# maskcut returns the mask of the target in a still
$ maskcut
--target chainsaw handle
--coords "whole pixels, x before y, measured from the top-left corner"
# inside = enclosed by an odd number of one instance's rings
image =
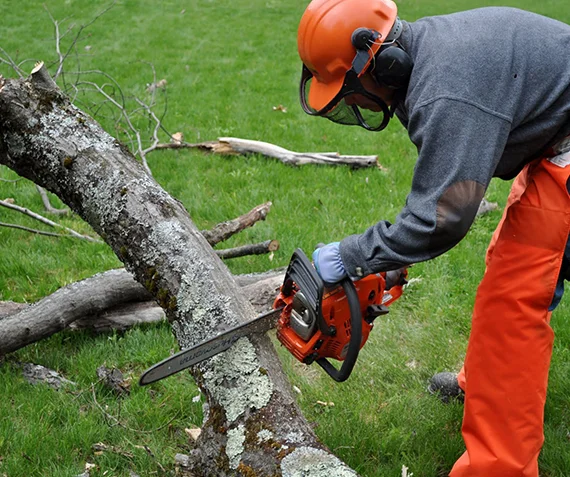
[[[357,360],[361,345],[362,335],[362,321],[360,305],[358,294],[355,286],[350,278],[345,278],[340,283],[344,290],[346,295],[350,310],[351,320],[351,335],[346,356],[342,364],[340,369],[335,368],[326,358],[319,358],[316,361],[327,373],[331,378],[338,382],[343,382],[349,377]]]

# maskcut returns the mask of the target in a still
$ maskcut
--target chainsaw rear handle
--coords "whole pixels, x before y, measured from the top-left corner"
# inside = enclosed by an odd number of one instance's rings
[[[355,285],[350,278],[345,278],[340,283],[344,290],[348,301],[351,317],[351,335],[346,356],[342,364],[340,369],[335,368],[326,358],[319,358],[316,361],[327,373],[332,379],[338,382],[342,382],[348,379],[353,369],[358,357],[361,345],[362,335],[362,321],[359,298]]]

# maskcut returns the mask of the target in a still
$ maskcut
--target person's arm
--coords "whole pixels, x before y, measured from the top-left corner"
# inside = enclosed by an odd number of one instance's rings
[[[414,174],[411,191],[402,210],[394,223],[382,220],[361,234],[349,236],[340,242],[339,250],[343,265],[351,278],[356,279],[374,272],[390,270],[431,259],[445,252],[454,246],[465,236],[475,217],[480,203],[504,149],[511,126],[508,118],[471,104],[447,98],[441,98],[416,108],[410,115],[408,127],[410,138],[418,148],[419,155]]]

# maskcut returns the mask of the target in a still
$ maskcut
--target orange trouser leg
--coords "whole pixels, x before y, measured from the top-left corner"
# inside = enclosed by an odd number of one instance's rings
[[[519,173],[512,185],[506,204],[504,213],[496,229],[493,234],[487,250],[485,263],[488,264],[503,225],[507,215],[508,208],[514,203],[519,201],[526,188],[530,174],[530,170],[535,166],[529,166]],[[463,366],[459,372],[457,377],[460,388],[465,391],[466,386],[465,367]]]
[[[462,431],[467,450],[456,463],[451,472],[450,477],[538,477],[538,457],[543,441],[543,417],[549,367],[553,341],[553,333],[548,323],[550,315],[548,308],[552,300],[570,228],[570,198],[566,188],[570,167],[560,167],[547,160],[541,160],[526,167],[514,185],[505,214],[495,234],[487,256],[487,268],[476,297],[471,331],[464,369],[460,376],[460,381],[465,391],[465,405]]]

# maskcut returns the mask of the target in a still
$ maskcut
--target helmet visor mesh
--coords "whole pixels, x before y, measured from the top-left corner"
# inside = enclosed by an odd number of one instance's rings
[[[347,125],[357,125],[372,131],[380,131],[386,127],[391,117],[388,106],[382,99],[366,90],[361,84],[356,73],[351,69],[346,74],[344,84],[339,92],[322,110],[316,110],[310,106],[308,98],[313,75],[304,64],[300,87],[300,96],[303,109],[307,114],[324,117],[336,123]]]

